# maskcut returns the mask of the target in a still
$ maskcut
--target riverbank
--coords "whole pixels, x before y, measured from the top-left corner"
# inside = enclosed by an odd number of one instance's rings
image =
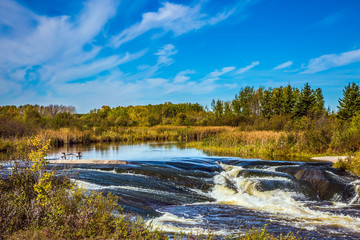
[[[226,131],[231,131],[232,127],[223,127],[213,126],[206,127],[198,126],[194,127],[176,126],[156,126],[152,127],[121,127],[111,128],[108,130],[97,134],[89,130],[81,130],[69,128],[61,128],[57,130],[48,129],[44,130],[41,130],[36,134],[41,136],[45,139],[50,139],[53,147],[56,147],[68,144],[84,144],[104,142],[130,142],[153,141],[200,141],[206,138],[220,133]],[[0,152],[13,152],[26,145],[27,137],[13,137],[9,138],[0,138]]]

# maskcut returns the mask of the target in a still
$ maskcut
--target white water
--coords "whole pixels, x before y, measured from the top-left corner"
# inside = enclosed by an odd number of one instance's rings
[[[215,186],[212,190],[210,194],[216,201],[219,204],[227,204],[240,206],[249,209],[265,212],[288,219],[292,225],[308,229],[314,229],[314,226],[319,225],[337,226],[350,229],[360,233],[360,218],[334,214],[329,212],[317,211],[309,208],[303,203],[296,201],[294,197],[299,197],[298,193],[294,192],[289,192],[281,190],[267,191],[258,191],[256,187],[260,179],[255,178],[249,178],[237,177],[238,173],[243,170],[242,167],[223,164],[220,164],[224,170],[214,177]],[[236,187],[236,191],[227,187],[227,181],[230,181]]]
[[[229,234],[225,231],[220,231],[222,230],[214,231],[210,231],[206,229],[196,226],[194,226],[202,223],[202,216],[198,216],[198,218],[186,218],[180,217],[170,213],[166,212],[161,216],[152,220],[147,221],[147,224],[152,227],[152,228],[171,233],[197,234],[205,234],[224,235],[222,236]],[[181,227],[174,226],[174,222],[175,223],[181,224]]]
[[[79,180],[75,180],[73,179],[71,180],[75,181],[76,185],[82,188],[89,190],[95,190],[114,189],[122,189],[127,190],[140,192],[149,193],[160,195],[176,195],[176,193],[173,193],[159,190],[155,190],[146,188],[142,188],[138,187],[113,185],[105,186],[100,185],[87,182]]]

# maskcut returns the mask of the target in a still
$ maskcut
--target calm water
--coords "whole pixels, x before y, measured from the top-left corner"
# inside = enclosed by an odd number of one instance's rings
[[[106,193],[111,192],[119,197],[119,203],[124,207],[124,211],[138,215],[153,221],[153,226],[169,232],[195,232],[200,230],[216,232],[220,239],[226,235],[239,229],[258,227],[268,224],[268,229],[276,234],[289,231],[297,232],[311,239],[360,239],[360,203],[357,191],[360,181],[356,178],[334,169],[327,163],[291,162],[209,156],[201,151],[185,148],[183,144],[173,143],[146,143],[135,145],[104,144],[68,147],[54,150],[48,158],[59,158],[62,152],[82,152],[84,159],[96,159],[127,160],[127,165],[59,165],[50,167],[66,172],[80,185],[92,190],[100,190]],[[315,179],[307,180],[309,174],[317,174]],[[321,187],[324,191],[314,188],[315,185]]]
[[[166,158],[189,157],[205,157],[207,155],[201,151],[191,148],[186,148],[184,143],[172,142],[151,142],[149,143],[142,143],[130,145],[128,144],[110,143],[103,143],[87,145],[78,145],[66,146],[53,150],[48,156],[49,159],[59,159],[62,152],[73,153],[82,152],[82,159],[95,159],[118,160],[157,160]],[[69,158],[75,160],[75,156]]]

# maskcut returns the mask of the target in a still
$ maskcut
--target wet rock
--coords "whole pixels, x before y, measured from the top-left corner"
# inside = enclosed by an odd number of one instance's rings
[[[298,169],[294,175],[295,179],[302,180],[308,182],[316,193],[317,193],[320,200],[341,201],[345,201],[352,197],[354,192],[351,186],[345,182],[342,182],[338,179],[334,179],[330,174],[323,170],[319,169],[305,168],[301,168],[303,169]]]

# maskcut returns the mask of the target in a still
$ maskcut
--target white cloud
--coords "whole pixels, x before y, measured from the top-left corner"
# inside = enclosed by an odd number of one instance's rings
[[[231,66],[230,67],[226,67],[222,68],[219,72],[217,69],[214,71],[210,73],[210,77],[218,77],[227,73],[231,71],[235,70],[235,67]]]
[[[255,61],[253,62],[249,65],[245,67],[241,68],[237,71],[237,74],[241,74],[251,69],[260,64],[260,63],[259,61]]]
[[[29,23],[26,25],[11,25],[11,31],[17,34],[4,35],[0,37],[0,50],[2,53],[0,57],[0,63],[13,67],[20,67],[26,65],[36,65],[46,63],[53,63],[61,61],[71,63],[78,60],[83,61],[91,59],[99,50],[96,46],[92,51],[86,53],[83,49],[84,44],[91,44],[93,40],[100,32],[107,21],[114,15],[117,4],[117,0],[106,0],[102,1],[96,0],[89,0],[84,6],[82,13],[74,20],[68,16],[61,16],[53,17],[39,16],[20,6],[15,4],[7,4],[8,9],[2,11],[12,11],[13,17],[16,21]],[[83,55],[90,58],[84,59]],[[5,0],[12,3],[13,1]],[[79,59],[79,55],[83,57]]]
[[[138,55],[136,54],[123,58],[124,54],[107,56],[102,58],[96,56],[104,48],[93,44],[94,39],[100,34],[108,20],[115,15],[118,0],[90,0],[84,3],[82,11],[76,16],[60,16],[50,17],[38,15],[11,0],[5,0],[0,2],[0,25],[6,25],[10,30],[0,35],[0,77],[10,79],[17,82],[31,81],[30,77],[37,77],[34,80],[48,84],[52,81],[65,81],[74,80],[78,77],[85,77],[91,74],[97,74],[102,71],[110,69],[129,60],[133,59]],[[89,46],[88,50],[84,50],[84,46]],[[27,84],[21,84],[25,88]]]
[[[164,46],[154,54],[159,56],[158,59],[158,64],[167,65],[171,65],[169,64],[173,63],[173,59],[169,57],[177,53],[177,51],[174,45],[170,44],[168,44]]]
[[[306,70],[301,73],[314,73],[327,70],[328,69],[336,67],[343,66],[356,62],[360,62],[360,49],[359,49],[351,51],[345,52],[338,54],[333,54],[323,55],[317,58],[311,59],[306,67],[305,66]]]
[[[199,4],[193,7],[173,3],[165,2],[161,8],[159,8],[157,12],[148,12],[143,14],[141,22],[137,23],[126,29],[116,36],[112,37],[112,42],[113,46],[118,47],[124,43],[134,39],[139,36],[152,29],[161,29],[165,32],[173,32],[176,37],[187,32],[199,29],[207,25],[213,25],[229,17],[233,12],[233,10],[226,12],[220,12],[217,16],[209,18],[207,15],[200,12],[201,5]]]
[[[219,77],[231,71],[235,71],[235,67],[227,67],[208,73],[195,80],[190,80],[189,75],[196,73],[192,69],[179,72],[176,76],[166,79],[158,76],[161,68],[166,67],[174,62],[173,56],[177,53],[176,47],[171,44],[165,45],[155,53],[154,64],[142,63],[136,72],[125,73],[119,69],[119,65],[145,55],[145,51],[140,51],[136,53],[120,53],[116,50],[109,54],[106,50],[109,46],[104,38],[105,26],[116,13],[117,7],[120,0],[85,0],[83,9],[75,16],[59,16],[51,17],[37,14],[19,4],[14,0],[1,0],[0,5],[0,24],[10,30],[0,34],[0,96],[4,99],[8,99],[6,104],[46,104],[53,103],[75,105],[80,112],[86,112],[89,107],[100,107],[104,105],[111,105],[142,104],[141,99],[157,99],[163,101],[167,94],[176,93],[194,95],[211,92],[220,87],[234,87],[234,84],[228,84],[218,83]],[[166,2],[156,11],[143,14],[141,21],[124,30],[118,35],[110,40],[113,45],[118,46],[139,36],[153,29],[158,29],[157,33],[171,33],[176,36],[221,22],[232,14],[234,10],[221,12],[210,17],[203,12],[201,4],[188,6]],[[82,81],[88,79],[87,83]]]
[[[39,16],[38,16],[27,9],[23,7],[16,2],[11,0],[3,0],[1,1],[0,2],[0,25],[3,25],[9,27],[7,28],[11,28],[10,35],[14,37],[15,36],[28,33],[27,29],[31,28],[32,26],[31,25],[34,20],[39,20]],[[21,29],[22,31],[19,30]]]
[[[192,74],[196,73],[195,72],[194,70],[184,70],[186,71],[182,71],[177,74],[174,79],[174,83],[184,83],[190,79],[191,78],[185,75]]]
[[[123,56],[117,56],[115,55],[100,59],[86,64],[82,64],[78,66],[69,67],[60,72],[56,72],[51,79],[51,82],[63,82],[94,76],[99,73],[104,71],[109,70],[120,65],[142,56],[145,52],[138,52],[140,53],[132,54],[127,53]]]
[[[275,67],[274,70],[278,70],[286,68],[292,65],[293,63],[293,61],[288,61],[286,62],[285,62]]]
[[[163,78],[148,78],[150,79],[145,79],[145,81],[147,84],[147,85],[149,88],[153,88],[163,86],[168,82],[168,80]]]

